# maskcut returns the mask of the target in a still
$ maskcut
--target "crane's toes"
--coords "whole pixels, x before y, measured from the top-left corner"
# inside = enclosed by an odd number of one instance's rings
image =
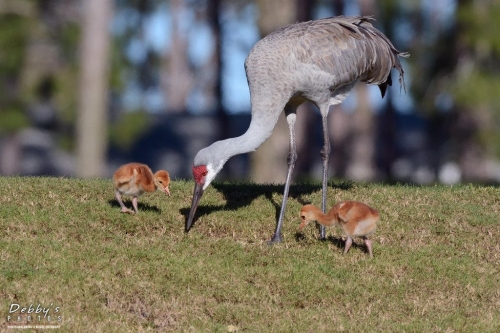
[[[270,245],[272,245],[282,242],[281,235],[278,234],[278,235],[275,234],[267,244]]]
[[[121,211],[123,213],[135,214],[135,212],[127,208],[122,208]]]

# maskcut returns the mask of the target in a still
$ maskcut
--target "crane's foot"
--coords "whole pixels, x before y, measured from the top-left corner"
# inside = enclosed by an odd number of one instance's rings
[[[267,245],[274,245],[274,244],[282,242],[281,235],[279,234],[274,234],[270,241],[268,241]]]
[[[127,208],[122,208],[121,211],[123,213],[135,214],[135,213],[134,211]]]

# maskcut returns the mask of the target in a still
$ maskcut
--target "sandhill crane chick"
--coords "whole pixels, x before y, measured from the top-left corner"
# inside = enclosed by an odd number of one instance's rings
[[[376,230],[376,224],[379,220],[379,215],[378,211],[361,202],[351,201],[343,201],[336,204],[329,212],[325,214],[317,207],[311,204],[305,205],[301,208],[300,216],[302,221],[298,230],[302,230],[306,225],[312,221],[316,221],[324,226],[330,226],[337,224],[343,231],[347,238],[345,245],[344,254],[347,253],[352,243],[352,237],[362,237],[368,250],[370,257],[373,257],[371,241],[367,237]]]
[[[113,179],[115,187],[115,196],[121,207],[121,212],[128,213],[138,213],[137,202],[138,204],[138,197],[145,192],[153,192],[157,190],[161,191],[168,195],[170,195],[169,187],[170,181],[169,173],[164,170],[160,170],[153,174],[151,170],[147,165],[139,163],[127,163],[116,170],[113,176]],[[127,209],[122,200],[122,195],[128,195],[133,197],[132,202],[134,210]]]

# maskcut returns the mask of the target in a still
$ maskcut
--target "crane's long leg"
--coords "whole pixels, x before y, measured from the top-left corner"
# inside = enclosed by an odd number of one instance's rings
[[[287,200],[292,176],[295,163],[297,159],[297,155],[295,137],[295,129],[294,127],[296,115],[295,116],[295,111],[290,111],[291,113],[287,112],[287,116],[286,116],[289,127],[290,139],[289,155],[287,160],[288,164],[288,170],[287,175],[281,208],[275,232],[272,238],[269,242],[269,244],[273,244],[281,241],[281,231],[283,223],[284,214],[286,209]]]
[[[328,105],[325,113],[324,110],[321,110],[322,118],[322,123],[324,139],[324,144],[323,148],[320,153],[323,160],[323,168],[322,191],[322,209],[323,213],[326,213],[327,184],[328,182],[328,171],[330,151],[331,150],[329,136],[327,119],[328,109]],[[324,240],[326,237],[326,230],[325,226],[320,225],[320,239]]]

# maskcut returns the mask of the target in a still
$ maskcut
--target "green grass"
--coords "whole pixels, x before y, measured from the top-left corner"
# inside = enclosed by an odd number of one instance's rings
[[[305,203],[320,204],[321,192],[319,184],[299,184],[292,187],[284,223],[283,243],[272,246],[266,245],[273,233],[282,198],[282,185],[269,185],[216,183],[206,191],[198,209],[196,223],[188,234],[184,233],[184,224],[191,202],[193,182],[174,181],[171,186],[172,197],[167,197],[161,193],[146,194],[139,198],[139,215],[122,214],[115,200],[111,181],[52,178],[0,177],[0,331],[21,331],[6,328],[10,304],[51,306],[52,316],[57,305],[62,316],[59,332],[129,332],[152,331],[203,332],[328,332],[336,331],[357,332],[500,332],[500,222],[500,188],[484,186],[425,187],[377,185],[333,184],[329,189],[328,205],[347,199],[360,200],[380,210],[381,220],[373,238],[374,258],[370,259],[359,239],[346,256],[342,255],[343,239],[339,229],[328,229],[328,241],[319,242],[317,229],[312,225],[297,234],[300,207]]]

